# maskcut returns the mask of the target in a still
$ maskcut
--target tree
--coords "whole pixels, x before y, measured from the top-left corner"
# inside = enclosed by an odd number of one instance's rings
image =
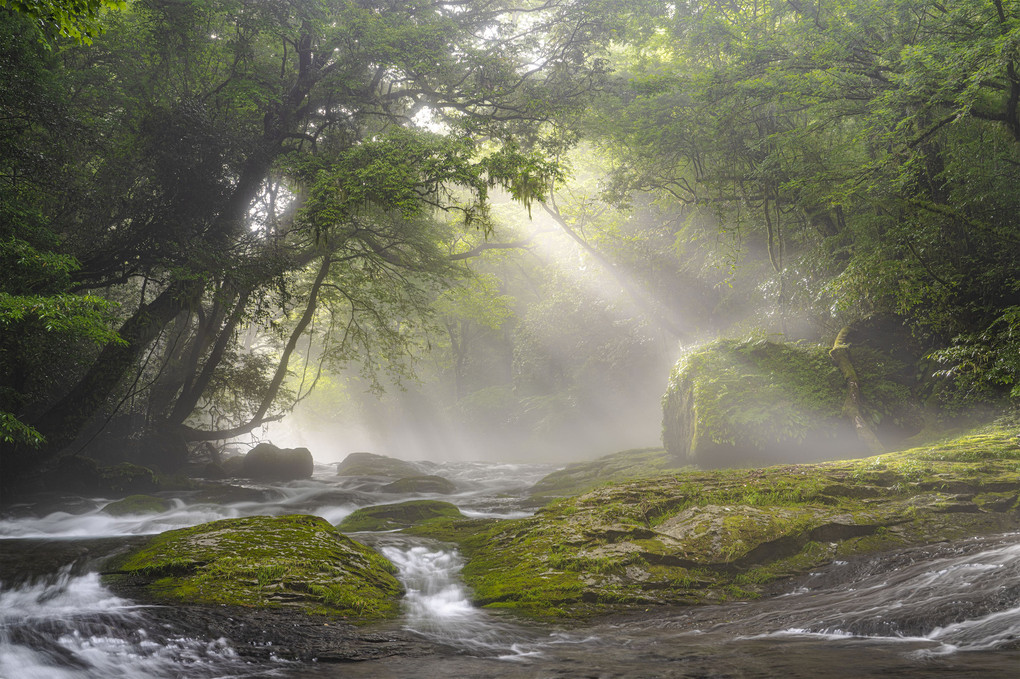
[[[191,440],[224,438],[257,427],[267,419],[296,346],[326,300],[336,319],[355,318],[355,327],[386,327],[385,304],[366,307],[359,302],[380,277],[398,290],[412,289],[416,275],[442,275],[443,261],[420,227],[434,210],[457,212],[468,227],[487,228],[485,206],[490,188],[500,185],[524,203],[537,199],[557,170],[540,152],[547,145],[543,125],[555,111],[575,104],[600,76],[604,65],[593,56],[598,37],[610,29],[574,2],[510,3],[482,0],[470,3],[359,1],[276,3],[246,2],[184,3],[146,0],[111,20],[109,32],[91,46],[63,51],[59,86],[75,93],[75,111],[83,125],[80,161],[62,170],[63,195],[43,205],[43,217],[60,239],[60,250],[81,262],[70,287],[81,292],[103,290],[122,301],[121,343],[107,344],[60,394],[54,389],[27,422],[47,440],[40,454],[6,448],[4,458],[32,467],[65,448],[90,420],[119,403],[140,403],[148,429]],[[243,327],[269,319],[276,305],[295,311],[263,400],[245,421],[221,431],[202,431],[186,425]],[[444,127],[443,135],[425,131],[422,125]],[[36,150],[55,153],[45,142],[33,143]],[[348,357],[355,342],[334,354]]]
[[[775,289],[774,302],[782,319],[807,312],[831,335],[847,321],[878,311],[902,313],[928,345],[938,345],[971,325],[986,325],[1016,303],[1018,291],[1009,272],[1017,265],[1015,232],[1017,83],[1014,43],[1015,6],[1008,3],[961,2],[950,5],[884,0],[880,2],[706,2],[677,4],[675,12],[646,18],[657,27],[621,54],[615,84],[594,112],[588,129],[616,156],[610,194],[623,199],[632,191],[648,191],[704,213],[703,225],[729,233],[752,253],[759,250],[773,272],[762,287]]]
[[[124,0],[0,0],[0,8],[5,8],[31,19],[32,24],[42,38],[50,38],[59,35],[84,44],[90,44],[93,38],[102,32],[101,16],[104,11],[112,9],[124,9],[127,4]]]

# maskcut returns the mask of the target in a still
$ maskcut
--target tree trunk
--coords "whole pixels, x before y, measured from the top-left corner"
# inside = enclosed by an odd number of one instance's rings
[[[289,360],[301,336],[312,320],[316,309],[318,295],[324,281],[329,272],[332,262],[330,254],[326,254],[311,288],[305,309],[288,339],[265,397],[257,410],[245,424],[226,430],[204,431],[181,425],[178,429],[186,441],[203,441],[224,440],[248,433],[267,422],[279,419],[279,417],[267,418],[266,414],[275,400],[287,372]]]
[[[840,371],[847,384],[847,393],[843,408],[843,415],[852,422],[858,438],[872,454],[877,454],[884,452],[884,448],[874,431],[867,422],[862,413],[863,399],[860,388],[858,375],[849,355],[850,345],[846,342],[849,331],[849,326],[845,326],[839,333],[829,354],[833,361]]]

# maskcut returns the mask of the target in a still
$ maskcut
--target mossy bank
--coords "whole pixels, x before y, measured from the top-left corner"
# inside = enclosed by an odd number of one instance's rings
[[[222,520],[193,527],[165,532],[113,563],[106,577],[114,587],[137,591],[142,598],[163,602],[272,608],[285,607],[352,620],[376,620],[397,615],[403,588],[393,575],[395,567],[375,551],[344,536],[322,518],[304,515],[274,517],[260,516]]]
[[[1015,427],[992,426],[941,443],[864,459],[754,469],[677,472],[599,488],[577,497],[555,501],[528,518],[513,521],[437,519],[408,531],[457,544],[468,559],[462,574],[479,605],[509,609],[540,617],[581,616],[660,604],[703,603],[758,597],[777,580],[809,571],[832,561],[866,553],[1020,528],[1020,444]]]

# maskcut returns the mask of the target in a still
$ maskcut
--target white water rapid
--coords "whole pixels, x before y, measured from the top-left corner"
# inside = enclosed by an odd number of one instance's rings
[[[387,544],[379,544],[380,551],[398,568],[398,577],[405,586],[406,629],[432,640],[475,655],[513,660],[521,660],[541,656],[540,648],[548,639],[548,635],[529,635],[521,626],[501,623],[490,614],[473,606],[459,576],[463,563],[456,551],[427,546],[405,538],[390,538]]]
[[[146,628],[149,623],[142,614],[143,609],[109,592],[100,582],[98,573],[72,575],[70,566],[51,577],[9,588],[0,586],[0,679],[121,679],[186,677],[197,678],[254,676],[223,639],[206,640],[150,634]],[[261,668],[256,676],[269,677],[266,668]]]

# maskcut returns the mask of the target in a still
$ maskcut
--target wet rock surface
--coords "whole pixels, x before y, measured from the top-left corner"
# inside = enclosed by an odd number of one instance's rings
[[[399,479],[394,482],[381,487],[380,492],[395,494],[439,494],[448,495],[457,491],[456,483],[437,475],[420,475]]]
[[[366,629],[325,617],[290,610],[256,609],[234,606],[209,607],[205,606],[177,605],[152,609],[150,614],[166,636],[180,635],[212,639],[224,638],[240,656],[260,660],[275,659],[330,663],[373,660],[392,656],[421,657],[436,654],[436,647],[416,639],[412,635],[397,629],[378,628]]]

